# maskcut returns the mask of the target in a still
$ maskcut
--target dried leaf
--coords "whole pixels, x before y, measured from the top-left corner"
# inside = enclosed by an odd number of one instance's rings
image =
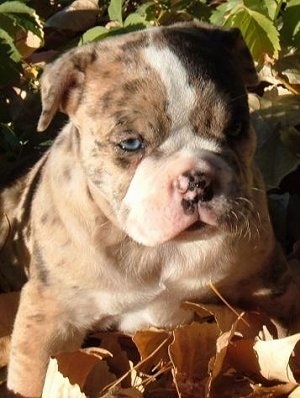
[[[292,398],[293,391],[295,391],[295,385],[291,384],[278,384],[274,386],[268,387],[263,386],[260,384],[256,385],[252,385],[253,391],[249,398],[257,398],[264,397],[277,398],[275,397],[282,398],[287,396]],[[299,398],[300,395],[294,395],[293,397],[295,398]],[[299,390],[298,389],[298,394],[299,394]]]
[[[51,357],[49,364],[43,391],[42,398],[64,397],[73,398],[86,398],[86,395],[81,392],[78,385],[71,385],[70,381],[59,372],[58,367],[57,360],[52,358]]]
[[[278,380],[282,382],[292,383],[296,384],[300,382],[300,333],[284,338],[268,341],[258,341],[254,344],[253,348],[256,354],[262,376],[269,380]]]
[[[183,326],[177,329],[173,332],[173,341],[170,345],[169,350],[169,354],[174,368],[173,373],[175,382],[179,396],[190,397],[201,397],[205,394],[207,379],[208,381],[209,362],[216,352],[216,340],[220,333],[218,326],[213,323],[200,324],[195,322],[190,325]]]
[[[108,368],[106,363],[101,361],[104,357],[110,357],[111,355],[108,351],[101,349],[94,348],[92,351],[91,349],[85,350],[80,350],[73,352],[66,352],[58,354],[56,357],[58,364],[59,371],[65,376],[69,378],[71,384],[77,384],[83,390],[89,375],[92,372],[93,368],[101,362],[102,373]],[[101,378],[104,384],[100,389],[106,385],[106,382],[111,382],[115,378],[112,378],[110,372],[105,372],[108,373],[107,377],[102,376]]]
[[[252,392],[251,381],[239,373],[234,369],[229,369],[225,372],[215,382],[212,390],[210,391],[209,398],[233,398],[250,397]]]
[[[134,335],[133,340],[137,347],[139,351],[142,360],[149,358],[139,369],[143,372],[149,374],[153,368],[162,367],[170,361],[168,353],[168,347],[172,339],[171,333],[166,331],[153,328],[145,331],[139,331]],[[157,351],[157,347],[161,345],[161,349]],[[152,355],[155,350],[155,355]]]
[[[141,393],[134,388],[128,388],[126,389],[115,387],[103,395],[100,396],[103,398],[142,398],[143,396]]]
[[[253,348],[255,343],[254,339],[232,339],[227,353],[228,355],[228,360],[233,368],[242,372],[242,373],[254,378],[254,380],[263,382],[264,380],[260,372],[260,367],[256,353]]]
[[[238,315],[225,305],[206,304],[187,302],[183,303],[183,308],[194,311],[201,320],[202,317],[205,322],[209,316],[213,316],[218,324],[220,331],[224,332],[230,330],[232,325],[236,320]]]
[[[128,373],[128,376],[122,380],[122,387],[126,388],[131,386],[131,378],[128,372],[131,368],[130,363],[128,356],[126,352],[123,348],[120,341],[120,333],[103,333],[97,335],[101,337],[101,347],[106,349],[113,354],[111,358],[107,358],[107,362],[111,371],[118,378],[122,377],[124,374]]]
[[[287,396],[290,398],[299,398],[300,396],[300,386],[299,386],[295,388],[294,388],[292,392]]]
[[[226,393],[228,397],[241,396],[246,396],[251,390],[250,381],[244,377],[247,374],[260,374],[256,359],[253,350],[254,338],[259,335],[271,339],[275,336],[277,337],[277,332],[275,326],[265,315],[255,312],[249,312],[244,314],[238,319],[233,324],[230,331],[222,334],[216,341],[217,351],[215,359],[211,366],[211,372],[208,384],[208,391],[211,397],[218,398],[220,395],[220,391],[226,387]],[[253,365],[249,370],[249,363]],[[252,370],[256,368],[256,373]],[[241,341],[241,346],[238,345]]]

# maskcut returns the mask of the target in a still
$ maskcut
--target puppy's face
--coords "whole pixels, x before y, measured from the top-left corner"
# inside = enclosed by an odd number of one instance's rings
[[[227,31],[195,25],[179,25],[171,27],[149,30],[121,37],[71,51],[46,69],[42,83],[44,109],[38,129],[42,130],[47,126],[58,107],[67,113],[79,132],[81,160],[92,196],[109,218],[135,240],[145,245],[153,246],[174,239],[203,239],[218,233],[234,233],[253,210],[252,195],[252,160],[255,147],[255,139],[250,127],[245,85],[255,83],[256,75],[250,55],[241,38],[235,30]]]

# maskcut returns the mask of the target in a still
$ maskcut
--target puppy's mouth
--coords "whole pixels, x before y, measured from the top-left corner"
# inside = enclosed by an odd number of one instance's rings
[[[174,239],[176,241],[186,241],[205,240],[209,238],[213,235],[216,234],[218,228],[217,225],[213,225],[209,223],[207,223],[198,219],[198,220],[193,223],[188,227],[177,235]]]
[[[195,222],[188,227],[185,231],[187,232],[191,232],[198,231],[208,226],[209,225],[199,220]]]

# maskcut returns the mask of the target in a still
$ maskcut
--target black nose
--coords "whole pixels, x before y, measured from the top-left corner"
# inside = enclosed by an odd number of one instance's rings
[[[181,203],[184,210],[186,214],[192,214],[199,202],[208,202],[212,200],[214,195],[212,185],[212,178],[210,174],[198,171],[187,171],[180,176],[179,180],[180,182],[179,189],[182,194],[182,199]]]

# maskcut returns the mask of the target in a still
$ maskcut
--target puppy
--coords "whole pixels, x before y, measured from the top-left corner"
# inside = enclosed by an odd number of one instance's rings
[[[11,232],[1,253],[2,258],[10,258],[13,265],[21,263],[30,278],[22,290],[20,305],[13,330],[7,387],[25,397],[40,397],[49,356],[61,350],[78,348],[88,330],[114,328],[129,332],[151,326],[171,328],[190,321],[193,314],[181,308],[181,302],[188,299],[209,302],[216,300],[208,284],[213,284],[233,304],[264,309],[276,317],[291,312],[297,292],[280,261],[276,263],[277,251],[267,209],[262,179],[254,163],[255,135],[251,128],[245,87],[257,84],[257,76],[250,54],[237,30],[225,30],[200,24],[188,23],[138,32],[73,49],[45,68],[41,83],[43,109],[37,130],[44,131],[59,108],[69,116],[69,121],[39,163],[17,185],[2,192],[3,230],[9,218]]]

